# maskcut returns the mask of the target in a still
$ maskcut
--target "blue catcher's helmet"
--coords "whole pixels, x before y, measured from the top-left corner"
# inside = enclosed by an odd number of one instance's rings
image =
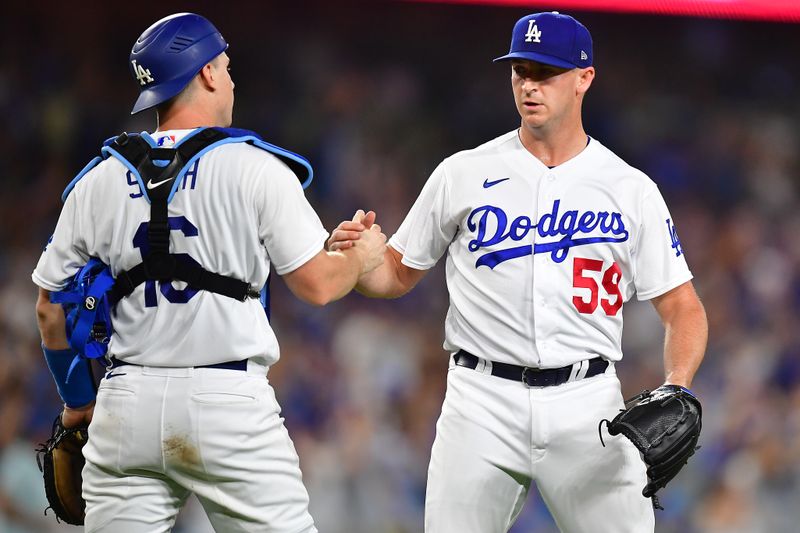
[[[204,66],[227,49],[228,45],[222,36],[212,23],[200,15],[189,13],[177,13],[159,20],[142,33],[132,48],[129,61],[132,74],[139,84],[141,92],[131,112],[133,114],[164,102],[180,93]]]

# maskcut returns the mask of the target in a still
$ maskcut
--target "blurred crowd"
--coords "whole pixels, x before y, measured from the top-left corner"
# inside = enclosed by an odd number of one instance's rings
[[[449,154],[475,146],[518,126],[506,67],[490,63],[507,49],[512,24],[525,12],[515,9],[387,3],[246,3],[236,6],[199,2],[186,6],[144,1],[103,10],[63,3],[11,7],[0,23],[0,415],[0,531],[13,533],[73,530],[48,514],[33,449],[45,439],[60,403],[40,351],[34,313],[36,290],[29,277],[59,214],[61,190],[97,151],[103,139],[122,131],[154,130],[154,115],[128,116],[137,92],[126,63],[131,44],[145,27],[167,13],[186,8],[210,17],[228,40],[236,91],[235,125],[259,131],[267,140],[308,156],[317,174],[307,194],[329,231],[359,208],[374,209],[385,232],[392,235],[436,164]],[[800,246],[800,72],[796,67],[800,31],[792,25],[675,18],[573,13],[593,31],[597,77],[585,103],[585,129],[656,181],[668,202],[710,322],[709,351],[692,387],[705,406],[702,449],[663,494],[658,533],[791,533],[800,521]],[[282,359],[269,372],[298,452],[318,526],[323,533],[420,533],[427,464],[445,384],[447,355],[441,348],[447,297],[441,264],[410,294],[396,301],[368,300],[355,293],[325,308],[314,308],[295,300],[278,277],[273,280],[272,322],[282,347]],[[617,366],[626,395],[661,384],[663,329],[649,302],[631,302],[625,305],[624,361]],[[534,489],[513,533],[558,531]],[[211,531],[198,505],[190,501],[175,530],[194,533]]]

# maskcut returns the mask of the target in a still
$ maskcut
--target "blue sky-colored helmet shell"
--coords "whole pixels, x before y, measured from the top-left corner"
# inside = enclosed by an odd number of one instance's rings
[[[164,18],[151,25],[137,40],[130,53],[129,66],[141,92],[131,112],[133,114],[160,104],[179,94],[204,66],[227,49],[228,45],[220,33],[209,20],[199,15],[190,13],[177,13]]]

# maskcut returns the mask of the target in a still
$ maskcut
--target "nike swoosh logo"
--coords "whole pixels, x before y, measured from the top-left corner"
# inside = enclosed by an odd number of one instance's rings
[[[497,184],[510,179],[511,178],[503,178],[492,181],[489,181],[487,178],[483,183],[483,188],[488,188],[493,186]]]
[[[146,185],[148,189],[153,189],[167,182],[172,180],[172,178],[171,177],[164,180],[154,183],[150,180],[148,181]]]
[[[118,373],[114,374],[110,372],[106,374],[105,378],[108,379],[119,376],[126,375],[126,373]]]

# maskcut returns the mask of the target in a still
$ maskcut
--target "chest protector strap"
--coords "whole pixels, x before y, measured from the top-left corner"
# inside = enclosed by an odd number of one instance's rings
[[[110,294],[111,301],[116,302],[128,295],[139,285],[148,280],[158,280],[164,282],[175,280],[184,281],[193,288],[212,292],[242,301],[248,298],[260,298],[260,292],[251,288],[247,282],[231,277],[211,272],[197,265],[185,262],[179,257],[170,253],[169,244],[170,229],[168,215],[168,206],[174,183],[180,172],[192,158],[210,146],[230,137],[229,133],[215,129],[204,129],[173,148],[152,147],[142,136],[130,136],[123,132],[108,147],[129,162],[138,172],[141,179],[140,183],[151,205],[147,236],[149,250],[142,263],[118,274]]]

